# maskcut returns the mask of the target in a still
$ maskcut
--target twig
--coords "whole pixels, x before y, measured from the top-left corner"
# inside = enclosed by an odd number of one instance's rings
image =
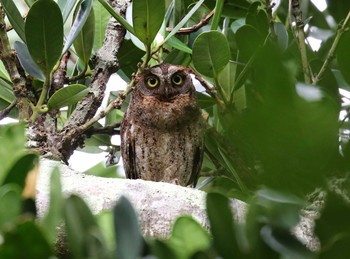
[[[265,0],[266,10],[269,22],[270,29],[270,33],[272,40],[276,40],[277,38],[274,28],[273,17],[272,13],[272,9],[275,5],[275,3],[271,3],[271,1],[269,0]]]
[[[301,56],[301,60],[303,69],[304,79],[305,83],[310,84],[312,83],[310,70],[307,56],[305,40],[304,28],[304,24],[302,20],[302,13],[300,7],[299,0],[290,0],[291,13],[292,13],[295,19],[296,25],[297,36],[298,40],[298,44]]]
[[[10,112],[16,105],[18,101],[17,97],[9,106],[4,109],[5,110],[0,111],[0,120],[1,120],[7,116]]]
[[[194,32],[195,32],[205,25],[208,24],[209,20],[211,19],[215,12],[215,7],[209,14],[202,18],[200,22],[190,27],[187,27],[179,29],[176,33],[177,34],[188,34]],[[166,28],[167,32],[171,32],[172,30],[172,28]]]
[[[331,47],[323,64],[319,72],[315,77],[312,83],[315,85],[319,82],[326,71],[326,70],[328,67],[331,60],[333,59],[335,51],[339,44],[340,40],[342,36],[348,29],[346,27],[350,19],[350,11],[349,11],[343,23],[338,28],[336,34],[336,36]]]
[[[192,73],[195,77],[206,90],[207,93],[215,100],[218,105],[222,108],[224,107],[224,103],[219,97],[216,93],[215,89],[214,88],[209,86],[206,81],[193,70],[194,69],[189,68],[191,74]]]
[[[92,127],[88,129],[85,133],[88,138],[95,134],[104,134],[111,135],[120,134],[120,130],[119,130],[115,128],[119,128],[121,124],[119,121],[118,123],[117,123],[100,128],[96,128]]]

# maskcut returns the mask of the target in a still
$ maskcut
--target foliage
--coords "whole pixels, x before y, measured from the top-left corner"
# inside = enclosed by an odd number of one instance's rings
[[[288,257],[309,258],[348,257],[346,245],[349,241],[349,229],[345,228],[349,204],[329,186],[329,178],[335,176],[347,182],[349,166],[349,141],[348,100],[338,92],[349,89],[349,31],[349,1],[327,1],[329,9],[320,12],[311,1],[281,1],[273,8],[273,1],[239,0],[162,1],[156,0],[134,0],[125,18],[113,9],[106,0],[57,1],[47,0],[1,1],[0,23],[10,22],[15,35],[10,41],[5,25],[0,28],[1,53],[0,78],[0,119],[8,116],[25,121],[40,133],[46,134],[39,144],[42,153],[51,152],[67,162],[71,153],[84,142],[87,150],[95,152],[105,145],[111,153],[119,148],[111,144],[110,137],[117,132],[117,125],[127,104],[125,97],[133,88],[132,74],[147,66],[165,62],[191,67],[205,89],[197,98],[207,118],[206,151],[202,170],[203,176],[202,189],[208,191],[207,206],[211,229],[209,233],[188,217],[178,218],[169,240],[145,240],[141,237],[133,209],[127,200],[121,199],[114,210],[115,236],[107,237],[101,226],[107,224],[98,221],[79,197],[62,198],[57,171],[52,173],[51,200],[55,201],[43,221],[35,222],[33,216],[22,212],[22,193],[27,175],[37,161],[37,155],[24,151],[24,124],[0,127],[0,194],[1,204],[12,204],[0,208],[0,233],[3,241],[0,245],[0,255],[21,257],[24,250],[28,258],[47,257],[54,254],[52,243],[57,235],[56,226],[64,221],[67,227],[68,245],[75,258],[100,256],[107,258],[153,254],[161,258],[264,257]],[[306,206],[307,194],[320,187],[328,192],[324,207],[315,229],[321,243],[320,251],[311,252],[290,233],[298,222],[301,209]],[[126,37],[121,33],[122,45],[115,46],[120,66],[111,58],[102,62],[98,52],[109,42],[102,40],[106,30],[106,39],[111,36],[107,23],[110,14],[128,31]],[[95,115],[103,97],[106,80],[118,68],[117,73],[130,83],[124,94],[111,93],[107,109]],[[251,205],[245,223],[240,224],[233,222],[227,196],[242,199]],[[309,42],[313,38],[322,40],[320,48],[315,51]],[[93,86],[94,81],[105,76],[105,81],[97,87]],[[107,123],[103,126],[97,122],[104,115]],[[348,184],[343,184],[341,193],[348,193]],[[137,244],[138,249],[130,250],[129,243]],[[15,248],[17,240],[21,240],[22,249]],[[26,20],[21,17],[28,10]]]

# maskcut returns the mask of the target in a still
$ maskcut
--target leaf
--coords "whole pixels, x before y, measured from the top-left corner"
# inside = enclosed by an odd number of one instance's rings
[[[288,45],[288,33],[285,27],[282,23],[276,22],[278,23],[274,23],[274,28],[277,38],[277,42],[282,51],[284,51],[287,49]]]
[[[46,213],[42,219],[41,223],[47,233],[48,238],[51,243],[54,243],[57,235],[57,228],[63,219],[63,206],[64,202],[62,194],[62,188],[60,178],[60,172],[58,168],[54,168],[51,174],[50,181],[50,203],[49,208]]]
[[[132,34],[135,34],[134,29],[125,19],[110,6],[109,3],[104,0],[98,0],[109,13],[123,26],[126,30]]]
[[[192,16],[199,8],[202,4],[203,4],[204,0],[199,0],[187,14],[172,30],[167,36],[161,44],[163,44],[169,40],[172,36],[176,34],[176,32],[180,29],[190,20]]]
[[[35,224],[35,221],[24,221],[22,220],[10,231],[3,233],[2,234],[3,239],[0,250],[0,258],[52,258],[54,254],[48,242],[43,235],[41,230],[39,226]]]
[[[4,184],[8,183],[12,183],[16,184],[22,188],[23,189],[24,188],[27,175],[33,168],[38,162],[38,155],[33,153],[28,153],[30,154],[25,154],[18,159],[18,160],[14,162],[12,166],[8,172],[4,181]]]
[[[0,86],[0,98],[4,100],[8,103],[12,103],[16,98],[13,93],[12,89],[10,89],[3,84],[7,84],[7,82],[2,80],[0,80],[2,84]]]
[[[233,93],[234,88],[234,84],[236,77],[236,72],[237,64],[236,64],[232,62],[228,62],[224,69],[220,72],[218,76],[218,80],[220,87],[221,87],[226,98],[227,99],[229,99],[231,94]]]
[[[9,20],[13,28],[21,39],[25,42],[26,41],[25,34],[25,24],[23,18],[21,14],[17,8],[13,0],[1,0],[0,1]]]
[[[191,258],[196,252],[203,251],[207,250],[210,246],[211,241],[208,232],[206,232],[199,223],[189,216],[181,216],[175,221],[170,239],[169,240],[169,244],[177,253],[179,258]]]
[[[187,45],[177,38],[175,37],[171,37],[167,42],[168,45],[174,48],[184,52],[187,53],[192,54],[192,49],[190,49]]]
[[[236,36],[237,46],[240,52],[240,56],[241,54],[244,59],[249,59],[252,55],[263,42],[264,40],[260,33],[259,33],[257,29],[250,25],[244,25],[238,29],[236,33]]]
[[[193,63],[196,70],[200,73],[206,76],[211,77],[217,77],[218,73],[223,70],[226,65],[229,61],[230,53],[228,42],[223,34],[217,31],[208,31],[200,34],[196,39],[193,44]],[[220,46],[220,48],[217,47]]]
[[[20,215],[21,211],[22,202],[21,193],[21,189],[17,186],[14,184],[7,184],[0,187],[0,205],[1,203],[0,212],[0,229],[2,232],[5,226],[6,228],[6,225],[13,224],[14,225],[17,218]]]
[[[339,67],[342,74],[347,83],[350,84],[350,76],[349,72],[350,62],[350,54],[349,50],[350,38],[350,34],[348,33],[344,33],[341,38],[338,47],[336,51],[336,55]]]
[[[82,29],[89,16],[92,6],[92,0],[83,0],[79,8],[79,10],[76,16],[73,24],[67,37],[64,47],[62,51],[62,54],[66,52],[70,47]]]
[[[64,203],[64,216],[69,248],[75,258],[107,258],[107,252],[103,235],[97,225],[96,220],[93,215],[89,208],[83,200],[79,197],[75,195],[71,195]]]
[[[73,43],[77,54],[80,59],[81,59],[85,66],[87,66],[90,58],[93,46],[94,41],[95,25],[95,18],[94,11],[95,10],[91,9],[90,13],[84,25],[79,33],[75,39]]]
[[[63,22],[65,23],[68,18],[70,14],[73,9],[74,5],[76,4],[76,0],[58,0],[57,3],[61,10],[63,18]]]
[[[5,80],[9,82],[11,82],[10,76],[9,75],[4,65],[3,61],[0,61],[0,77]]]
[[[105,31],[108,23],[111,16],[107,10],[97,1],[93,1],[93,8],[95,15],[95,24],[94,43],[93,50],[96,51],[101,48],[105,37]]]
[[[60,57],[63,43],[63,21],[60,9],[54,1],[50,0],[39,0],[33,4],[33,5],[29,11],[25,25],[25,31],[27,46],[30,54],[34,61],[46,76],[48,76]]]
[[[120,48],[118,52],[118,59],[120,66],[120,70],[118,71],[118,75],[122,70],[126,76],[130,79],[132,74],[132,73],[136,73],[137,69],[137,65],[141,60],[141,59],[144,55],[144,51],[141,50],[135,46],[131,40],[124,40],[122,43]]]
[[[220,194],[216,193],[208,193],[206,202],[207,206],[207,212],[210,224],[211,233],[213,237],[214,245],[217,251],[224,259],[235,258],[244,258],[239,249],[238,248],[236,237],[234,231],[234,226],[233,217],[229,203],[229,199]]]
[[[58,109],[62,107],[74,104],[79,101],[83,98],[89,93],[90,89],[83,85],[79,84],[72,84],[60,89],[54,93],[48,101],[48,105],[49,109]]]
[[[135,212],[130,202],[123,195],[118,201],[114,209],[114,221],[115,233],[117,245],[117,258],[125,259],[126,258],[137,258],[141,256],[143,247],[143,239],[140,233],[138,220]]]
[[[150,47],[161,26],[162,25],[165,13],[165,5],[164,1],[154,0],[134,0],[132,6],[132,14],[133,24],[135,35],[138,39],[142,41],[145,45]]]
[[[174,250],[170,248],[170,246],[165,242],[159,239],[156,239],[153,244],[151,248],[152,249],[152,253],[158,258],[174,259],[178,259],[178,257],[176,255]]]
[[[35,78],[40,80],[42,81],[46,80],[44,75],[38,66],[33,60],[26,45],[24,43],[17,41],[15,41],[14,45],[14,49],[16,50],[19,60],[22,66],[26,71],[28,73]]]
[[[17,161],[25,153],[24,144],[25,146],[24,123],[19,123],[15,124],[4,125],[0,127],[0,144],[1,142],[0,149],[0,185],[2,184],[7,175],[8,171],[10,171],[15,161]]]

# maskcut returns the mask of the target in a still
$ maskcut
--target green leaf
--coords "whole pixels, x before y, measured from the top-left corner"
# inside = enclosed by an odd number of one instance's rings
[[[211,233],[213,237],[214,245],[217,251],[224,259],[235,258],[244,258],[239,249],[238,248],[236,237],[234,231],[234,226],[233,217],[228,198],[220,194],[216,193],[207,193],[207,212],[210,224]]]
[[[282,51],[284,51],[287,49],[288,45],[288,41],[289,37],[288,38],[288,33],[285,26],[281,23],[274,23],[274,27],[275,33],[277,37],[277,42]]]
[[[218,76],[218,80],[220,87],[221,87],[226,98],[227,99],[229,99],[234,89],[234,84],[236,77],[236,72],[237,64],[236,64],[232,62],[228,62],[224,69],[220,72]]]
[[[21,190],[17,185],[13,184],[7,184],[0,187],[0,205],[1,203],[0,210],[0,230],[3,231],[7,224],[15,224],[18,216],[20,215],[22,207],[22,203]]]
[[[249,59],[252,55],[262,43],[263,43],[264,39],[261,35],[257,29],[250,25],[244,25],[237,30],[236,35],[237,46],[240,52],[240,56],[241,54],[244,59]]]
[[[54,255],[50,245],[43,235],[41,230],[39,226],[35,224],[35,221],[21,221],[17,226],[10,231],[2,233],[3,240],[0,249],[0,258],[52,258]]]
[[[24,123],[20,123],[18,124],[1,125],[0,130],[0,144],[1,142],[0,149],[0,185],[2,184],[8,173],[11,169],[13,165],[25,152],[24,146],[25,144]]]
[[[133,24],[135,36],[147,46],[151,46],[151,45],[161,26],[162,25],[165,13],[165,5],[164,0],[158,1],[160,0],[135,0],[132,4],[132,14]]]
[[[57,109],[66,106],[74,104],[79,101],[83,98],[89,93],[90,89],[87,87],[83,85],[79,84],[72,84],[60,89],[54,93],[48,101],[48,105],[49,109]]]
[[[33,4],[33,5],[29,11],[25,25],[25,30],[26,40],[29,52],[34,61],[46,76],[50,74],[60,57],[63,43],[63,21],[60,9],[54,1],[50,0],[39,0]]]
[[[124,40],[122,43],[120,48],[118,52],[118,60],[120,65],[120,69],[118,72],[119,75],[121,69],[128,78],[131,78],[132,73],[136,73],[137,69],[137,65],[141,60],[141,59],[144,55],[144,51],[141,50],[135,46],[131,40]]]
[[[142,255],[143,243],[143,239],[140,233],[138,221],[136,214],[130,202],[123,195],[118,201],[114,209],[114,217],[115,231],[117,246],[117,258],[137,258]]]
[[[4,181],[5,185],[7,183],[14,183],[21,187],[23,189],[25,185],[25,182],[27,175],[33,168],[38,162],[38,155],[33,153],[29,153],[31,154],[25,154],[18,159],[18,160],[14,162],[12,166],[8,172]]]
[[[151,247],[152,251],[152,253],[158,258],[165,259],[178,259],[178,257],[176,255],[174,250],[170,248],[170,246],[165,242],[161,240],[157,239],[156,239]]]
[[[97,225],[96,220],[89,208],[83,200],[79,197],[75,195],[71,195],[65,202],[64,207],[64,216],[69,248],[75,258],[107,258],[107,252],[103,235]]]
[[[56,238],[57,232],[57,228],[63,219],[63,206],[64,202],[62,194],[62,188],[60,178],[60,172],[58,168],[54,168],[51,174],[50,181],[50,204],[48,210],[42,219],[41,223],[46,231],[49,241],[54,244]]]
[[[191,258],[196,252],[203,251],[209,249],[211,241],[208,232],[202,228],[202,226],[190,216],[182,216],[177,219],[174,224],[171,236],[169,240],[169,244],[177,253],[179,258]]]
[[[197,71],[206,76],[211,77],[216,77],[221,70],[223,70],[229,61],[230,53],[228,42],[223,34],[217,31],[208,31],[200,34],[196,39],[193,44],[193,64]],[[220,48],[217,47],[220,46]]]
[[[95,18],[94,11],[95,10],[91,9],[90,13],[84,25],[79,33],[75,39],[73,43],[77,54],[80,59],[81,59],[85,66],[88,64],[92,50],[94,41],[95,25]]]
[[[70,14],[73,9],[74,5],[76,4],[76,0],[58,0],[57,3],[61,10],[63,18],[63,22],[65,23],[68,18]]]
[[[0,61],[0,77],[5,80],[9,82],[11,82],[10,76],[9,75],[3,63],[3,61]]]
[[[66,52],[69,49],[73,42],[79,34],[86,22],[90,14],[90,13],[92,6],[92,0],[83,0],[79,7],[79,11],[78,11],[73,24],[67,37],[64,47],[62,51],[62,54]],[[91,23],[89,26],[91,30]]]
[[[338,47],[336,51],[336,55],[339,67],[342,74],[347,83],[350,84],[350,76],[349,72],[350,62],[350,54],[349,50],[350,38],[350,33],[344,33],[341,38]]]
[[[8,103],[12,103],[16,98],[13,93],[12,89],[9,89],[6,81],[0,80],[2,84],[0,86],[0,98],[7,102]],[[5,84],[7,85],[4,85]]]
[[[108,23],[111,16],[107,10],[97,1],[93,1],[93,7],[95,15],[95,27],[94,40],[94,44],[93,48],[95,52],[96,51],[101,48],[105,37],[105,31]]]
[[[21,14],[17,8],[14,2],[15,1],[7,0],[0,0],[0,1],[9,20],[13,28],[17,33],[20,38],[25,42],[26,41],[25,34],[25,24]]]
[[[176,34],[176,32],[180,29],[190,20],[193,15],[200,7],[203,4],[204,0],[201,0],[197,2],[193,7],[186,15],[172,30],[167,36],[161,44],[163,44],[169,40],[172,36]]]
[[[191,49],[184,43],[180,40],[175,37],[171,37],[167,42],[168,45],[174,48],[184,52],[187,53],[192,54],[192,49]]]
[[[40,80],[42,81],[46,80],[44,75],[38,66],[33,60],[26,45],[22,42],[16,41],[14,44],[14,48],[16,51],[20,62],[22,66],[26,71],[28,73],[35,78]]]

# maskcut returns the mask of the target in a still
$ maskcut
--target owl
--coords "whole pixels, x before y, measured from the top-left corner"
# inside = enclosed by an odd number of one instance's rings
[[[199,177],[203,156],[203,140],[205,125],[200,108],[197,103],[196,92],[188,68],[164,63],[155,67],[147,68],[135,78],[135,87],[131,94],[129,105],[122,120],[120,133],[121,137],[121,152],[127,178],[167,182],[185,186],[195,186]]]

